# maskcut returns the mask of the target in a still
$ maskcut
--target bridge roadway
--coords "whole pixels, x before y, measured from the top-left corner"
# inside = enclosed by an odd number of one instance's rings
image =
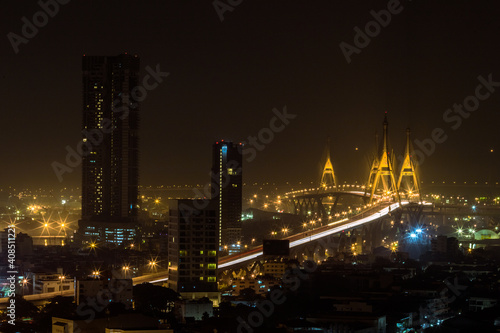
[[[400,203],[391,203],[383,202],[366,210],[361,213],[356,215],[351,218],[333,222],[315,229],[296,234],[287,238],[290,242],[290,248],[328,236],[335,233],[338,233],[344,230],[354,228],[378,219],[389,214],[392,211],[400,207]],[[263,246],[258,246],[241,253],[228,256],[219,259],[219,269],[228,268],[232,266],[256,259],[263,255]],[[403,206],[409,203],[406,201],[402,201],[401,204]]]
[[[147,282],[150,283],[155,283],[165,281],[168,279],[168,270],[159,272],[153,273],[132,278],[133,285],[136,285]],[[34,302],[46,301],[57,296],[74,296],[74,290],[66,290],[64,291],[52,292],[39,294],[25,295],[23,296],[27,301]],[[10,298],[0,298],[0,309],[5,309]]]
[[[356,185],[345,185],[337,187],[331,186],[323,188],[320,187],[308,189],[292,191],[284,194],[284,197],[290,199],[300,199],[318,197],[323,197],[341,195],[352,195],[362,197],[370,197],[370,192],[364,191],[364,186]],[[374,194],[374,198],[380,198],[381,196],[377,194]],[[349,190],[350,187],[354,190]]]

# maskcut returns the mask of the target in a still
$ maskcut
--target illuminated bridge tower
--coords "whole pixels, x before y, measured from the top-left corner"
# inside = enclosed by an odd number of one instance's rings
[[[371,187],[370,202],[372,202],[374,197],[375,192],[379,189],[380,185],[384,195],[394,195],[396,199],[399,203],[400,199],[397,189],[397,184],[395,179],[394,166],[394,158],[389,150],[388,135],[388,128],[387,113],[386,111],[383,124],[383,140],[380,157],[373,163],[369,178],[368,187]]]
[[[410,138],[410,130],[411,129],[407,128],[406,133],[406,145],[404,158],[398,180],[397,185],[398,192],[401,192],[401,184],[404,176],[406,177],[404,186],[403,190],[407,197],[409,201],[413,197],[417,196],[419,201],[421,201],[421,197],[420,186],[416,170],[416,164],[414,160],[412,155],[413,149]]]
[[[327,149],[326,162],[324,166],[320,183],[320,189],[325,189],[329,187],[335,187],[338,185],[337,184],[334,172],[333,167],[330,156],[330,140],[328,137]]]

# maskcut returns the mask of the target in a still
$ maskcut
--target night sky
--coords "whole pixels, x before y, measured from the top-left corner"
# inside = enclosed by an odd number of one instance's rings
[[[41,8],[35,0],[4,2],[0,24],[0,87],[2,102],[0,116],[0,186],[55,187],[75,187],[80,185],[80,168],[65,176],[61,184],[52,170],[52,161],[64,163],[67,146],[75,147],[80,137],[82,98],[81,55],[116,55],[126,52],[140,55],[142,74],[147,66],[171,73],[157,88],[149,92],[141,107],[141,185],[198,184],[208,183],[212,143],[219,139],[242,141],[268,127],[275,108],[297,116],[244,167],[244,182],[280,182],[317,181],[320,158],[330,135],[334,168],[340,181],[365,181],[368,170],[367,160],[375,145],[375,132],[381,133],[384,112],[388,111],[391,143],[397,154],[403,153],[406,127],[411,126],[414,139],[427,140],[435,128],[441,128],[447,137],[421,165],[423,181],[500,181],[500,86],[454,129],[455,121],[444,122],[443,115],[446,110],[474,95],[481,76],[500,83],[500,8],[497,1],[401,1],[402,10],[392,18],[348,64],[338,44],[344,42],[354,46],[355,26],[364,31],[366,23],[375,20],[369,11],[387,9],[388,1],[298,1],[244,0],[231,11],[224,12],[222,23],[211,1],[190,0],[164,1],[112,1],[73,0],[59,8],[59,12],[15,53],[7,35],[12,32],[21,36],[24,16],[31,22]]]

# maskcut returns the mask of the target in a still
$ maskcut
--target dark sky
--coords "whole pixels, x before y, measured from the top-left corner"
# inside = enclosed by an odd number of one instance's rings
[[[243,168],[246,182],[317,180],[318,165],[328,136],[332,137],[332,154],[337,176],[341,181],[364,181],[367,176],[367,158],[374,146],[374,134],[381,131],[384,112],[389,111],[390,139],[396,153],[403,153],[406,126],[411,126],[415,139],[429,139],[434,128],[442,128],[447,137],[421,165],[422,180],[471,181],[500,180],[499,110],[500,86],[454,131],[443,119],[444,111],[475,93],[479,75],[500,82],[500,9],[495,1],[466,1],[404,0],[402,13],[392,15],[391,20],[348,64],[338,44],[344,42],[353,45],[356,26],[363,30],[373,18],[369,11],[387,9],[387,1],[346,1],[244,0],[231,11],[225,12],[222,23],[211,1],[191,0],[92,1],[73,0],[59,8],[59,12],[15,53],[6,35],[11,32],[21,35],[23,16],[30,21],[41,8],[35,0],[4,2],[0,24],[0,87],[2,103],[0,139],[1,144],[0,186],[79,186],[80,174],[79,168],[59,182],[51,167],[53,161],[65,162],[65,146],[75,147],[80,137],[81,115],[81,55],[116,55],[126,52],[139,54],[142,68],[158,66],[171,74],[158,88],[149,92],[141,107],[141,185],[208,183],[211,144],[218,139],[241,141],[269,126],[273,107],[298,116]]]

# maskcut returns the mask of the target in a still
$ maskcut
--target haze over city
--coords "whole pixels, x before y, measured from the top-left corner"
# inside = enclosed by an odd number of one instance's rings
[[[83,54],[93,55],[129,53],[141,56],[141,74],[146,74],[146,66],[157,67],[171,74],[141,102],[141,185],[202,184],[208,182],[206,169],[210,164],[210,144],[217,139],[244,141],[269,125],[274,107],[298,116],[264,148],[245,169],[245,182],[281,182],[316,181],[327,137],[331,137],[332,158],[341,180],[364,182],[368,167],[367,158],[372,152],[384,112],[388,111],[391,124],[390,140],[397,154],[403,154],[406,127],[411,126],[414,138],[422,141],[431,137],[432,129],[443,128],[447,138],[422,165],[423,181],[492,181],[499,166],[498,153],[489,154],[499,144],[496,135],[498,95],[494,93],[454,130],[455,121],[443,121],[444,112],[474,93],[479,76],[499,81],[496,39],[498,9],[495,2],[478,3],[465,1],[447,4],[428,1],[402,1],[401,8],[359,54],[353,53],[349,64],[339,46],[343,42],[354,46],[355,26],[363,28],[373,17],[369,11],[387,9],[387,2],[334,3],[321,0],[313,5],[301,1],[281,2],[243,2],[231,11],[224,11],[222,23],[212,3],[187,2],[164,2],[72,1],[61,6],[58,13],[26,44],[20,44],[16,55],[8,38],[3,38],[1,56],[4,63],[0,75],[5,110],[2,114],[3,161],[1,185],[6,186],[78,187],[81,176],[77,167],[60,185],[51,165],[55,161],[64,162],[67,145],[75,147],[80,137],[81,97],[80,59]],[[30,18],[41,8],[37,3],[13,2],[5,5],[7,16],[0,22],[2,31],[22,36],[23,16]]]

